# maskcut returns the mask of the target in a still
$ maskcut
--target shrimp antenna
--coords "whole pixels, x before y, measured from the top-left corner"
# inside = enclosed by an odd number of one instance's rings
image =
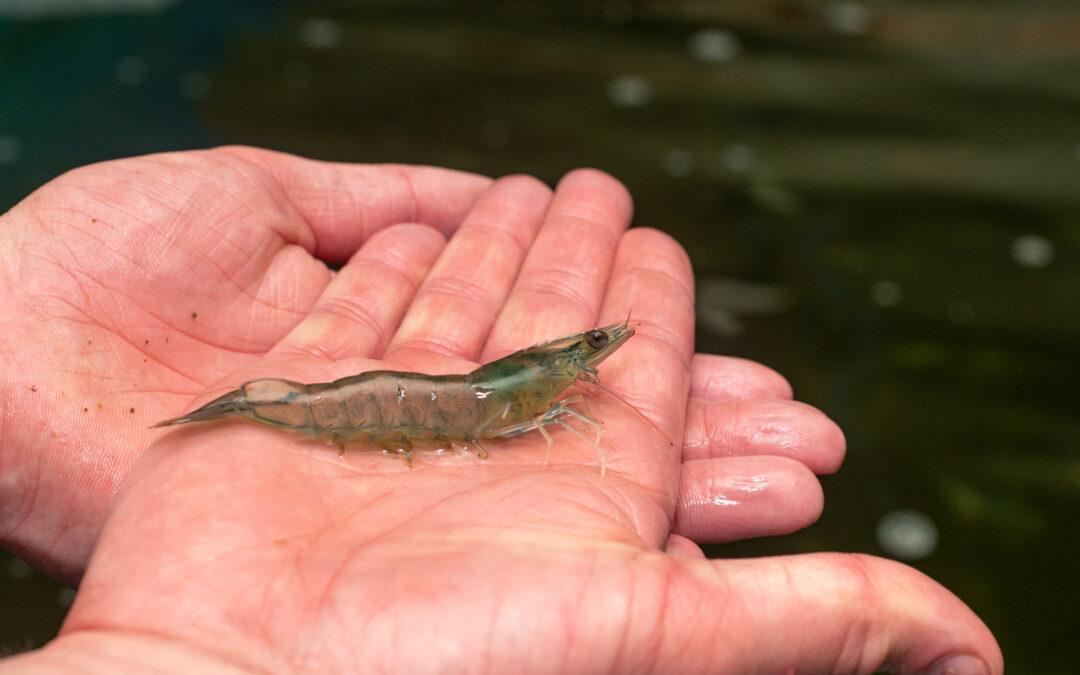
[[[606,387],[595,378],[592,378],[589,383],[595,385],[605,392],[624,404],[655,430],[668,442],[669,446],[675,445],[672,440],[654,421],[650,419],[634,406],[627,401],[622,397]]]

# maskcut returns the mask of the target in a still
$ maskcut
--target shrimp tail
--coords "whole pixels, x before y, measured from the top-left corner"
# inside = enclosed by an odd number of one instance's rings
[[[151,428],[165,427],[193,422],[214,420],[239,415],[250,415],[251,405],[244,393],[243,389],[237,389],[226,394],[187,414],[154,424]]]

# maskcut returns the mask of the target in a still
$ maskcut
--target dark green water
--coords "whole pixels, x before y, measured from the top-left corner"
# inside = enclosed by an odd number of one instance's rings
[[[888,556],[875,534],[883,518],[899,510],[917,510],[937,527],[937,547],[913,564],[955,591],[988,623],[1002,644],[1010,672],[1068,673],[1078,660],[1077,516],[1080,512],[1080,70],[1080,10],[1074,3],[978,2],[808,2],[530,3],[346,2],[209,3],[191,0],[152,14],[0,21],[0,210],[63,170],[98,159],[231,142],[255,144],[327,159],[431,163],[496,175],[522,171],[553,181],[570,168],[587,164],[609,170],[627,184],[637,200],[636,223],[666,229],[689,249],[698,274],[699,349],[762,360],[790,378],[798,397],[827,411],[848,432],[849,456],[840,474],[825,479],[826,511],[820,523],[796,535],[710,549],[718,557],[844,549]],[[16,647],[41,643],[54,634],[71,595],[11,564],[0,582],[0,644]]]

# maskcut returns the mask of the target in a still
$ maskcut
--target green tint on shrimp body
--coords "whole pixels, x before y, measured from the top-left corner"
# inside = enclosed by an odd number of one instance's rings
[[[591,330],[524,349],[484,365],[467,374],[434,376],[398,371],[371,371],[326,383],[304,384],[281,379],[256,379],[185,415],[161,422],[157,427],[241,416],[269,425],[294,430],[304,436],[315,437],[344,449],[345,443],[372,443],[412,459],[412,441],[463,443],[476,448],[481,458],[488,456],[479,440],[512,437],[536,429],[552,445],[545,426],[557,423],[585,439],[581,432],[565,422],[571,416],[597,429],[595,440],[586,438],[599,452],[600,423],[570,405],[581,397],[555,400],[578,379],[596,382],[596,366],[626,342],[636,331],[626,322]]]

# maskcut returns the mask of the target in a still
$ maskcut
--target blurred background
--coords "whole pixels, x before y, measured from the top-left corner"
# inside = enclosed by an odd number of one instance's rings
[[[820,523],[796,535],[708,548],[718,557],[842,550],[888,556],[916,566],[958,594],[987,622],[1001,642],[1011,673],[1073,673],[1079,660],[1080,554],[1080,115],[1080,5],[1069,2],[1010,0],[805,0],[548,2],[97,0],[0,0],[0,211],[5,211],[42,183],[79,164],[146,153],[242,142],[334,161],[431,163],[495,175],[524,171],[553,183],[571,167],[590,165],[610,171],[628,185],[637,202],[636,223],[666,230],[688,248],[698,276],[698,349],[764,361],[791,379],[797,397],[823,409],[846,430],[850,452],[841,473],[825,479],[826,509]],[[5,553],[0,562],[0,645],[6,652],[40,645],[54,635],[74,595]]]

